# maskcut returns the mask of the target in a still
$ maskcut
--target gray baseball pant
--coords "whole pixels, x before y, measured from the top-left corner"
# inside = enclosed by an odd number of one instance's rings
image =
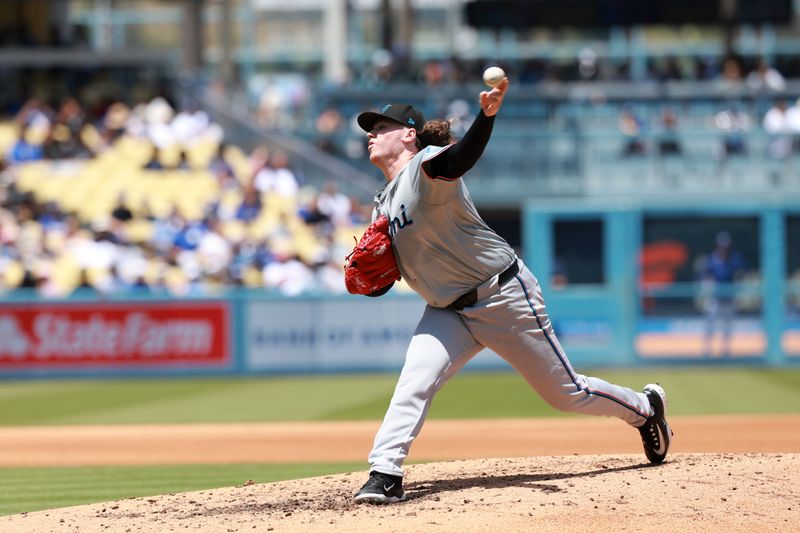
[[[478,300],[474,305],[458,311],[427,306],[407,350],[405,362],[384,420],[376,436],[369,460],[372,470],[394,475],[403,475],[402,465],[414,440],[419,433],[436,392],[474,356],[485,347],[491,349],[509,363],[547,403],[559,410],[601,416],[614,416],[635,427],[641,426],[653,411],[644,393],[575,373],[554,333],[537,279],[520,261],[520,272],[500,288],[496,276],[478,287]]]

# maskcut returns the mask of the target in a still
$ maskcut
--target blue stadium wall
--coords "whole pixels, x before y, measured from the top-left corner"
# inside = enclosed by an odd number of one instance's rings
[[[652,200],[600,198],[581,202],[564,201],[532,202],[525,207],[523,241],[526,258],[539,279],[555,327],[573,362],[591,365],[636,365],[652,363],[751,363],[775,366],[800,362],[797,276],[800,271],[800,200],[779,195],[740,201],[708,196],[694,200],[657,198]],[[743,276],[730,284],[714,289],[695,272],[699,260],[713,248],[715,237],[723,232],[733,235],[733,249],[742,249],[748,265]],[[585,247],[598,257],[588,259],[603,275],[584,283],[571,283],[558,259],[558,226],[568,223],[585,227]],[[711,329],[706,308],[712,290],[736,301],[727,336],[719,319]]]

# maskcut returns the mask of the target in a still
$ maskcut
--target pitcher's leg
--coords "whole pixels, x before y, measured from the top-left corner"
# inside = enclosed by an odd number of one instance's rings
[[[457,314],[453,311],[434,308],[427,306],[408,348],[405,363],[383,422],[375,438],[374,445],[369,457],[372,470],[387,474],[402,476],[402,465],[408,454],[411,445],[421,429],[435,393],[482,348],[471,335]]]
[[[485,313],[479,308],[470,314],[469,324],[478,341],[494,351],[512,365],[541,396],[544,400],[557,409],[594,415],[618,417],[633,426],[640,427],[653,412],[650,403],[644,394],[600,379],[579,374],[573,368],[555,335],[536,278],[524,267],[517,276],[503,287],[500,294],[494,296],[494,306]]]

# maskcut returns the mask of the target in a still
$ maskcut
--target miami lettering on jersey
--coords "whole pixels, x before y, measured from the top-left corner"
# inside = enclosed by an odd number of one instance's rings
[[[400,217],[394,216],[390,221],[390,226],[389,231],[391,236],[394,237],[399,230],[404,228],[408,225],[413,224],[413,219],[408,219],[405,205],[401,204],[400,207],[401,210]]]

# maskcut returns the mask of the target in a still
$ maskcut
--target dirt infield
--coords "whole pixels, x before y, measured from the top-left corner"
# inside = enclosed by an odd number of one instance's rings
[[[135,499],[0,517],[0,531],[111,531],[134,532],[193,531],[439,531],[443,532],[526,531],[800,531],[800,419],[799,415],[742,417],[671,417],[676,435],[670,461],[656,468],[645,464],[637,434],[618,421],[583,417],[527,420],[429,421],[412,451],[411,461],[440,461],[434,463],[409,465],[405,476],[409,501],[386,507],[352,505],[350,497],[365,480],[365,472],[269,484],[244,484],[238,487]],[[377,422],[354,423],[22,428],[0,429],[0,465],[135,464],[325,461],[363,460],[370,446]]]

